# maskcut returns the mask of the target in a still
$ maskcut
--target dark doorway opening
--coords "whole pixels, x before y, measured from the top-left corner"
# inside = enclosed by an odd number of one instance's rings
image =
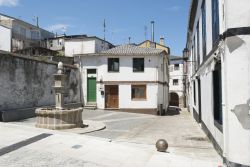
[[[170,95],[170,106],[175,106],[179,107],[179,97],[177,93],[173,92],[171,92]]]

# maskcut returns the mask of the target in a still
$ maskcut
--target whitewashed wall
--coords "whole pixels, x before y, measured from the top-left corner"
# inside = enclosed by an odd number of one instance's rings
[[[110,47],[109,43],[103,41],[98,39],[91,38],[88,38],[84,39],[79,39],[65,40],[65,56],[73,57],[74,54],[83,54],[94,53],[98,53],[104,50],[110,49]]]
[[[221,56],[222,70],[222,87],[223,127],[223,132],[219,131],[217,127],[214,125],[213,110],[213,81],[212,77],[213,65],[210,63],[214,60],[208,60],[211,62],[204,65],[196,75],[189,73],[190,88],[189,89],[189,100],[188,100],[190,109],[195,108],[198,112],[198,105],[194,105],[193,96],[193,82],[199,75],[201,82],[201,102],[202,120],[212,135],[216,142],[223,149],[223,155],[226,159],[226,160],[236,164],[240,164],[250,166],[250,128],[249,124],[250,120],[249,106],[250,100],[250,70],[249,66],[250,62],[249,56],[250,50],[250,35],[246,33],[245,35],[236,35],[232,37],[227,37],[224,42],[222,39],[219,47],[221,52],[218,55],[218,50],[215,51],[217,55]],[[249,12],[250,0],[241,0],[237,1],[233,0],[219,0],[220,34],[231,28],[235,28],[250,27],[250,14]],[[207,55],[212,49],[212,26],[211,1],[206,1],[206,13]],[[200,10],[202,0],[199,0],[199,3],[192,36],[191,40],[197,35],[196,30],[197,20],[200,19],[200,31],[202,30],[201,25],[202,24]],[[198,85],[196,80],[196,95],[198,98]],[[188,43],[189,47],[193,44],[193,40]],[[193,54],[190,49],[191,61]],[[200,41],[200,46],[202,46],[202,41]],[[202,60],[202,52],[200,52],[201,58]]]
[[[11,49],[11,30],[8,28],[1,26],[0,27],[0,50],[7,51],[9,51],[10,53]]]
[[[152,81],[154,82],[159,81],[158,73],[159,61],[159,56],[148,56],[144,57],[145,59],[145,67],[144,72],[134,73],[132,67],[133,56],[119,56],[120,60],[120,72],[108,72],[107,61],[108,56],[81,56],[81,70],[83,80],[82,82],[84,98],[86,103],[87,96],[86,92],[87,88],[87,69],[97,69],[97,80],[99,82],[101,78],[104,82],[107,81]],[[147,83],[147,100],[135,101],[131,100],[131,84],[127,84],[119,84],[119,108],[157,108],[159,104],[163,104],[163,95],[161,94],[164,90],[159,91],[159,85],[161,84],[155,83]],[[104,96],[100,92],[100,85],[98,82],[97,87],[97,107],[102,109],[105,108],[105,100]],[[168,107],[168,88],[169,87],[165,86],[165,92],[166,90],[165,99],[165,106]],[[140,55],[136,57],[141,57]]]
[[[183,96],[184,87],[183,82],[183,64],[179,64],[179,70],[174,70],[174,64],[170,64],[169,67],[170,78],[169,83],[169,88],[170,92],[175,92],[180,96],[178,97]],[[174,79],[178,79],[178,85],[173,85],[173,81]]]
[[[72,57],[73,57],[74,54],[80,54],[95,53],[95,40],[79,40],[75,39],[77,40],[65,40],[65,56]]]
[[[189,108],[192,114],[193,112],[193,107],[198,115],[199,109],[198,83],[196,77],[200,75],[201,87],[201,104],[202,120],[210,132],[213,136],[218,145],[223,149],[224,145],[223,144],[224,135],[217,129],[214,124],[213,105],[213,100],[211,92],[213,89],[212,84],[212,74],[208,73],[204,76],[199,73],[195,73],[194,65],[195,63],[199,65],[203,63],[202,36],[202,14],[201,9],[203,0],[199,0],[196,15],[194,20],[194,24],[191,36],[190,35],[189,48],[190,54],[189,71],[190,71],[188,75],[190,84],[189,91]],[[210,0],[205,0],[206,14],[206,54],[204,57],[206,58],[208,54],[212,51],[213,47],[212,40],[212,1]],[[219,8],[220,12],[219,13],[220,21],[224,20],[222,17],[223,15],[221,6],[223,1],[219,1]],[[196,88],[196,105],[194,101],[193,82],[195,82]],[[213,67],[207,67],[207,68],[202,67],[203,74],[207,70],[211,72],[211,68],[213,71]],[[199,42],[200,49],[199,50],[200,60],[200,64],[198,64],[198,47],[197,49],[198,43]],[[200,39],[201,40],[197,41],[197,24],[199,27],[199,35]],[[220,22],[220,34],[223,28]],[[192,46],[197,46],[192,51]],[[196,55],[193,54],[196,53]]]

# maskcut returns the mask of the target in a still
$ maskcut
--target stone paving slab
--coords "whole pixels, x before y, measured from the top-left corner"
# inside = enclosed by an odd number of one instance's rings
[[[206,161],[177,155],[172,152],[171,149],[166,153],[157,152],[153,146],[140,144],[139,145],[126,142],[118,143],[120,142],[112,142],[99,138],[58,131],[40,129],[26,126],[11,124],[6,124],[0,123],[0,127],[2,128],[0,142],[4,139],[18,138],[19,141],[18,135],[22,134],[28,138],[34,134],[45,133],[51,133],[52,135],[48,137],[23,147],[0,157],[0,166],[16,167],[21,166],[25,167],[36,166],[64,166],[75,167],[79,166],[96,167],[136,167],[134,166],[143,167],[156,167],[166,166],[170,167],[179,166],[196,167],[200,166],[213,167],[220,165],[221,162]],[[12,135],[5,132],[12,131]]]
[[[83,124],[86,125],[87,125],[87,127],[81,128],[76,128],[63,130],[61,131],[67,132],[80,134],[84,134],[93,132],[102,130],[106,128],[106,126],[103,122],[99,121],[85,120],[83,120]]]
[[[60,131],[74,133],[80,134],[84,134],[93,132],[105,129],[106,127],[106,126],[103,122],[99,121],[89,120],[83,120],[83,124],[86,126],[83,128],[76,128],[70,129],[58,130]],[[28,118],[30,119],[20,120],[22,121],[11,122],[11,123],[19,125],[29,126],[31,127],[35,127],[36,119],[37,118]]]
[[[59,156],[64,156],[62,159],[55,160],[55,164],[60,164],[59,160],[64,162],[63,158],[70,159],[69,162],[74,161],[82,163],[87,166],[89,165],[95,166],[93,165],[101,166],[112,158],[106,158],[107,155],[116,157],[114,160],[122,163],[120,164],[113,163],[119,166],[131,166],[131,164],[141,166],[158,166],[157,162],[164,164],[169,164],[166,166],[176,166],[176,164],[190,166],[194,166],[199,163],[202,166],[219,166],[216,164],[222,164],[222,159],[215,150],[210,142],[199,126],[185,109],[179,112],[180,113],[166,116],[160,116],[141,114],[120,112],[118,111],[96,110],[85,110],[83,113],[83,118],[92,121],[105,123],[106,127],[104,130],[92,132],[82,136],[83,138],[91,137],[87,140],[94,140],[101,145],[106,145],[104,146],[99,146],[104,149],[109,150],[114,146],[117,150],[112,151],[119,152],[120,145],[121,146],[135,149],[136,151],[141,150],[136,153],[143,155],[141,152],[146,152],[146,158],[140,158],[142,162],[132,159],[138,156],[134,152],[133,155],[130,159],[134,163],[117,158],[115,152],[114,155],[107,152],[99,152],[106,155],[101,155],[95,160],[88,161],[92,158],[89,154],[85,154],[86,149],[90,149],[88,144],[84,143],[84,151],[81,152],[82,156],[89,157],[85,159],[75,157],[69,158],[66,151],[65,156],[61,154]],[[66,132],[58,131],[52,131],[49,133],[58,134],[70,134],[73,138],[71,139],[63,135],[63,140],[55,139],[55,140],[44,143],[45,147],[54,148],[53,144],[64,147],[66,146],[72,149],[81,150],[83,146],[82,142],[84,142],[82,137],[81,142],[76,142],[77,129],[75,130],[70,130]],[[155,143],[160,137],[167,140],[169,144],[169,153],[166,154],[155,152]],[[43,129],[34,128],[34,120],[24,120],[19,122],[15,122],[16,126],[24,125],[28,128],[37,129],[42,133]],[[75,144],[72,143],[68,144],[64,142],[64,140],[74,142],[75,140]],[[100,147],[96,144],[92,144],[93,148]],[[104,143],[100,144],[98,140],[105,141]],[[31,134],[38,134],[31,130]],[[141,164],[145,161],[149,162],[146,164]],[[42,151],[40,156],[45,156]],[[60,153],[48,153],[53,155]],[[27,136],[33,136],[28,133]],[[104,161],[105,163],[98,163]],[[23,134],[19,132],[18,134]],[[13,142],[18,140],[13,140]]]

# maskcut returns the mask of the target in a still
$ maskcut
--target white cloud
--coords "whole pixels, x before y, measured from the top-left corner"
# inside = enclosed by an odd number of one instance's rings
[[[176,12],[180,11],[181,7],[182,6],[173,6],[166,8],[166,10],[174,12]]]
[[[0,6],[4,6],[11,7],[17,6],[19,2],[19,0],[0,0]]]
[[[60,24],[55,24],[48,27],[47,26],[47,30],[55,32],[66,32],[67,31],[69,27],[74,27],[67,24],[58,23]]]

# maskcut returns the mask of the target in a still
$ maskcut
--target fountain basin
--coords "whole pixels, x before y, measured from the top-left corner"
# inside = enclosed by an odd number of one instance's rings
[[[39,108],[35,110],[36,116],[36,127],[49,129],[56,130],[68,129],[80,127],[83,127],[82,116],[82,114],[83,108],[68,109],[66,108],[61,109],[51,108]]]

